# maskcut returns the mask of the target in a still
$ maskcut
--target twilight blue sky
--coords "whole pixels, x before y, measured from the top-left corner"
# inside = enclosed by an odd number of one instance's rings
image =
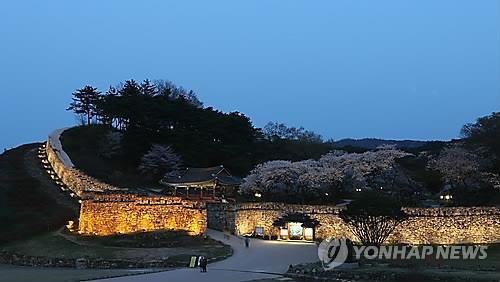
[[[277,121],[314,130],[328,138],[369,137],[404,139],[449,139],[457,136],[462,125],[494,111],[500,111],[500,0],[417,0],[239,1],[127,1],[123,0],[49,1],[16,1],[2,1],[0,15],[0,148],[43,139],[52,129],[75,124],[73,115],[65,111],[72,91],[86,84],[91,84],[103,90],[127,79],[168,79],[186,88],[195,90],[204,104],[225,111],[238,110],[250,116],[256,126],[262,126],[269,121]]]

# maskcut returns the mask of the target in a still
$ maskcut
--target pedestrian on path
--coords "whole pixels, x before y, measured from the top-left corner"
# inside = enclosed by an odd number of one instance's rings
[[[208,262],[206,257],[204,256],[203,255],[200,259],[200,264],[199,262],[200,266],[201,272],[207,272],[207,264]]]
[[[248,248],[249,248],[250,240],[247,236],[245,239],[245,247]]]

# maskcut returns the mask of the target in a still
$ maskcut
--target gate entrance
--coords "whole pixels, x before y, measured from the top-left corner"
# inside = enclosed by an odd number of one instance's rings
[[[278,239],[285,240],[306,240],[310,241],[315,240],[315,228],[319,225],[319,221],[315,219],[311,219],[308,215],[299,213],[292,214],[286,214],[280,218],[274,221],[273,225],[279,229]]]

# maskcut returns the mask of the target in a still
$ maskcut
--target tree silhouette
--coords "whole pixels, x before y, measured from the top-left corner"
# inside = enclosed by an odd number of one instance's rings
[[[500,142],[498,142],[500,139],[500,112],[495,112],[490,115],[479,118],[476,123],[464,125],[461,132],[462,137],[464,137],[467,145],[483,153],[485,157],[494,159],[495,165],[495,172],[500,174]]]
[[[86,124],[90,124],[93,120],[123,134],[122,150],[131,167],[138,168],[142,158],[152,144],[170,144],[183,158],[184,163],[190,166],[203,167],[224,164],[236,175],[243,176],[258,163],[273,159],[281,159],[300,160],[319,157],[333,148],[331,143],[321,141],[319,136],[300,128],[291,130],[292,139],[282,139],[272,140],[263,136],[260,129],[254,127],[248,117],[238,112],[225,113],[209,107],[204,107],[193,91],[177,86],[168,80],[157,80],[153,82],[147,79],[139,83],[131,79],[107,90],[102,96],[95,88],[87,86],[76,92],[73,102],[69,108],[86,119]],[[98,92],[88,97],[86,93]]]
[[[97,116],[97,105],[100,99],[101,93],[97,90],[98,89],[88,85],[80,89],[77,89],[73,94],[72,102],[67,110],[72,110],[75,114],[86,117],[87,125],[90,125],[93,118]]]
[[[349,227],[354,235],[362,244],[369,245],[381,245],[401,222],[405,220],[407,216],[402,210],[401,204],[393,199],[387,196],[372,192],[370,193],[366,192],[353,202],[345,209],[340,212],[340,217]]]
[[[149,81],[149,79],[145,79],[141,85],[141,90],[143,95],[150,96],[155,96],[158,92],[156,86]]]

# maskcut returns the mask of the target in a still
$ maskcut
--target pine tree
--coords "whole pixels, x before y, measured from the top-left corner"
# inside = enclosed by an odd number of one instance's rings
[[[141,87],[134,79],[125,81],[124,85],[118,91],[119,96],[121,96],[120,110],[124,125],[125,129],[135,129],[139,127],[144,115],[144,98]]]
[[[128,97],[140,96],[142,94],[141,87],[135,80],[131,79],[132,80],[127,80],[121,89],[118,91],[121,96]]]
[[[145,79],[141,85],[142,94],[146,96],[151,96],[149,97],[155,96],[158,92],[156,86],[149,81],[149,79]]]
[[[77,89],[73,94],[72,102],[67,110],[71,110],[76,114],[80,116],[84,116],[87,121],[87,125],[91,124],[92,120],[97,114],[97,105],[99,101],[102,93],[98,91],[97,88],[88,85],[80,89]]]

